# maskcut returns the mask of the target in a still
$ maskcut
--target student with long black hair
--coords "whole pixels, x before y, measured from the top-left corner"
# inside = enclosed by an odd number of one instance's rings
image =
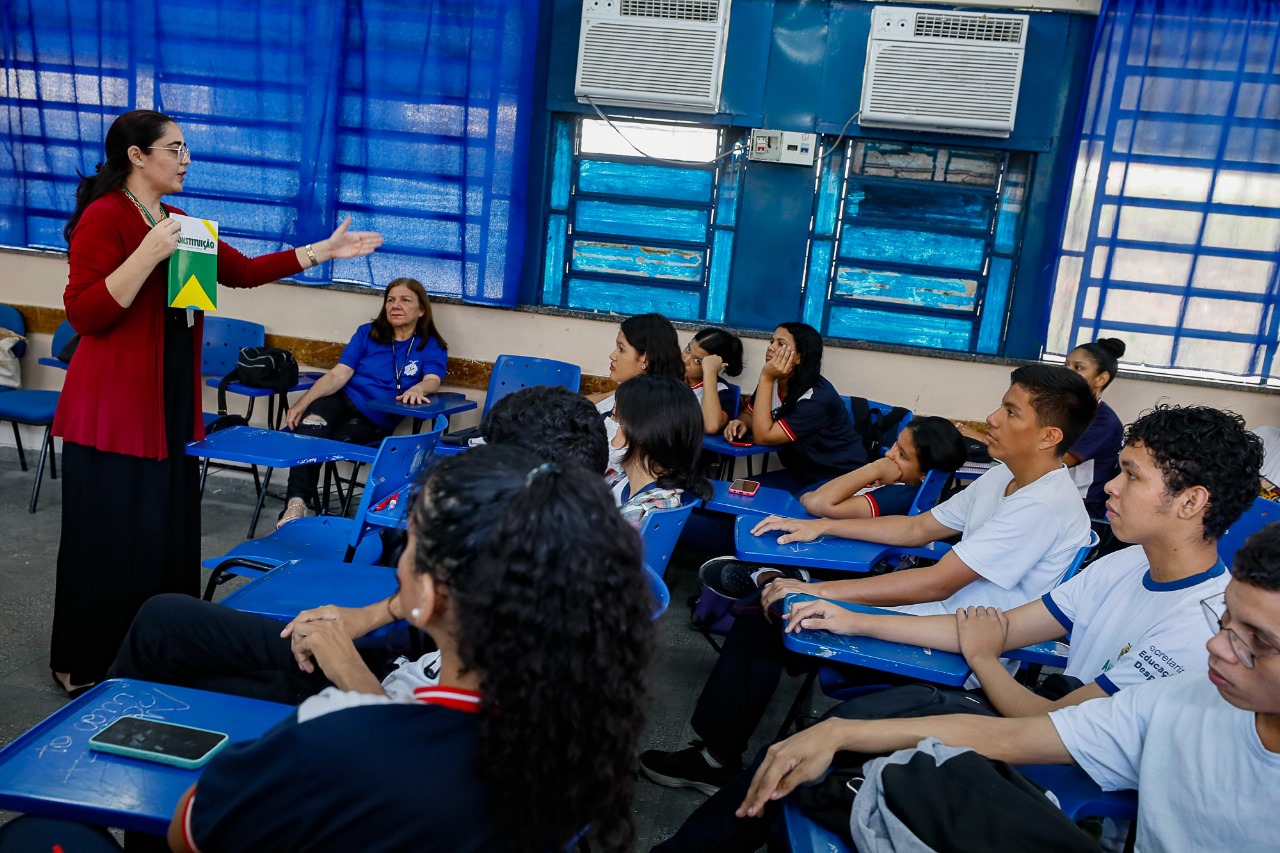
[[[609,479],[624,518],[636,527],[650,511],[680,506],[690,496],[705,500],[712,496],[710,483],[702,472],[701,454],[703,438],[701,413],[693,393],[683,382],[669,378],[640,375],[619,386],[615,396],[614,417],[620,425],[612,441],[624,450],[621,462],[622,471]]]
[[[1124,426],[1115,411],[1100,398],[1117,375],[1119,362],[1126,349],[1124,342],[1116,338],[1101,338],[1096,341],[1082,344],[1068,354],[1065,363],[1067,367],[1080,374],[1089,384],[1098,402],[1098,409],[1092,424],[1063,458],[1079,488],[1091,519],[1104,518],[1106,497],[1104,486],[1119,470],[1118,458],[1123,441]]]
[[[793,490],[835,477],[865,464],[868,460],[845,403],[830,382],[821,375],[823,345],[821,337],[813,327],[798,321],[779,324],[772,337],[746,419],[734,419],[725,427],[724,436],[731,441],[750,441],[758,445],[775,446],[788,476],[764,475],[769,484]]]
[[[728,385],[720,379],[720,375],[738,376],[743,368],[743,345],[739,337],[725,330],[715,327],[706,327],[697,332],[684,348],[682,356],[685,367],[685,379],[696,395],[702,411],[705,433],[716,436],[723,431],[730,419],[720,404],[719,392],[728,389]],[[704,393],[709,380],[716,394],[710,395]]]

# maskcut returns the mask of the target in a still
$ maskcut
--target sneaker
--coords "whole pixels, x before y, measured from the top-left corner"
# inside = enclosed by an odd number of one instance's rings
[[[703,742],[695,739],[688,748],[676,751],[647,750],[640,755],[640,768],[645,777],[662,786],[676,788],[685,787],[695,789],[708,796],[716,794],[741,768],[727,766],[715,768],[708,763],[703,753]]]
[[[783,577],[809,582],[810,575],[807,570],[789,567],[768,567],[742,561],[726,556],[711,559],[702,565],[699,571],[699,576],[703,584],[717,594],[733,600],[738,600],[754,592],[758,588],[756,583],[752,578],[752,574],[762,569],[766,569],[777,572]]]

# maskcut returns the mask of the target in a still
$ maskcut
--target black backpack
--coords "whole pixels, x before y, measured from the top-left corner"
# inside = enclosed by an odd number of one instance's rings
[[[244,347],[239,354],[236,368],[220,380],[218,387],[218,412],[220,416],[227,415],[226,389],[232,381],[237,381],[246,386],[275,391],[279,396],[282,411],[288,408],[287,391],[298,383],[299,366],[290,350],[270,347]]]
[[[866,398],[849,396],[855,429],[862,440],[869,460],[876,460],[884,455],[882,448],[893,444],[896,439],[902,420],[911,413],[905,407],[893,407],[887,414],[873,407]]]

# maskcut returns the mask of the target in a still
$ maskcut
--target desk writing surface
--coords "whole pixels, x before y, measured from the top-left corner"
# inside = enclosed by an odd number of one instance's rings
[[[0,808],[164,835],[180,796],[198,779],[201,770],[188,770],[154,762],[88,750],[88,739],[121,716],[138,716],[227,733],[232,743],[255,739],[296,710],[292,706],[129,679],[115,679],[103,682],[48,717],[0,751]]]
[[[761,519],[757,516],[740,514],[736,520],[734,538],[736,555],[740,560],[767,565],[781,565],[828,569],[847,572],[868,572],[889,550],[889,546],[857,540],[821,537],[815,541],[781,544],[777,541],[781,533],[771,532],[755,537],[750,531]]]
[[[275,430],[246,426],[236,426],[214,433],[201,440],[188,443],[185,449],[186,455],[250,464],[260,464],[275,468],[289,468],[301,465],[334,461],[357,461],[370,464],[376,456],[377,449],[351,443]]]
[[[360,607],[384,600],[394,594],[398,586],[395,569],[390,567],[339,562],[295,560],[280,565],[225,597],[219,604],[241,611],[252,613],[283,621],[291,620],[301,611],[330,603],[346,607]]]
[[[806,630],[798,633],[784,635],[784,644],[792,651],[838,663],[850,664],[948,686],[962,686],[971,671],[962,655],[868,637],[836,634],[823,630]],[[877,614],[891,614],[895,611],[844,602],[832,602],[838,606],[854,612]],[[815,600],[815,596],[799,593],[786,595],[785,610],[801,602]]]
[[[705,451],[717,453],[727,456],[738,458],[759,455],[763,455],[779,450],[778,446],[752,444],[747,446],[740,446],[732,444],[720,435],[708,435],[704,437],[703,447]]]
[[[778,515],[791,518],[813,518],[793,495],[785,490],[761,486],[754,495],[748,496],[729,493],[730,482],[712,479],[713,497],[703,505],[707,509],[732,515],[752,515],[758,518],[769,515]]]
[[[420,404],[406,404],[393,398],[385,399],[375,399],[368,401],[369,407],[376,410],[422,420],[433,419],[440,416],[449,416],[478,408],[478,403],[457,392],[436,392],[428,395],[428,402]]]

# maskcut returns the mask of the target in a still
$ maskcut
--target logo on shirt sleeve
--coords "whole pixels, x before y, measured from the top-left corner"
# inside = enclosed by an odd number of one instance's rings
[[[1115,657],[1115,661],[1118,661],[1131,651],[1133,645],[1129,643],[1123,647]],[[1114,661],[1108,659],[1101,669],[1103,673],[1109,672],[1115,665]]]

